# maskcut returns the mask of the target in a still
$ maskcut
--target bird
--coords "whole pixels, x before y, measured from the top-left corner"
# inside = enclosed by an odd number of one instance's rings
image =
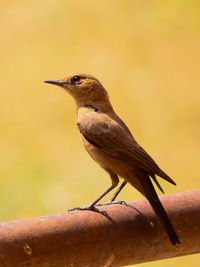
[[[111,186],[104,191],[100,196],[87,206],[79,207],[72,209],[89,210],[96,210],[97,203],[108,193],[115,188],[116,188],[119,182],[119,176],[124,180],[108,203],[114,203],[117,196],[127,183],[131,184],[134,187],[147,199],[165,230],[169,239],[173,245],[180,244],[180,241],[174,228],[154,188],[152,181],[156,184],[159,189],[164,192],[157,179],[156,176],[160,177],[172,184],[177,185],[164,171],[163,172],[147,152],[139,145],[126,125],[115,112],[109,98],[108,93],[99,80],[90,74],[84,73],[72,73],[61,79],[57,80],[46,80],[43,82],[62,87],[74,98],[77,109],[77,126],[85,148],[91,157],[109,174],[111,181]]]

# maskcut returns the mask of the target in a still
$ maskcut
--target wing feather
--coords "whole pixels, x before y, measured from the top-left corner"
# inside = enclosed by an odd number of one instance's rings
[[[95,112],[91,112],[78,119],[77,124],[79,130],[82,135],[91,143],[106,153],[114,157],[116,157],[128,162],[133,165],[148,172],[150,174],[156,174],[160,176],[170,182],[174,184],[174,181],[162,171],[151,157],[147,153],[134,139],[131,134],[128,134],[122,126],[114,120],[107,115],[103,113]]]

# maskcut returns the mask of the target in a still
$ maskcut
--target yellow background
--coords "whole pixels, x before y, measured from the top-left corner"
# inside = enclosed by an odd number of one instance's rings
[[[93,200],[111,184],[108,175],[93,162],[83,149],[75,123],[75,103],[62,89],[42,83],[43,80],[61,78],[71,71],[87,72],[96,76],[107,89],[114,107],[117,112],[128,125],[137,140],[151,155],[157,162],[177,183],[177,188],[163,181],[162,184],[167,194],[198,189],[200,184],[199,166],[200,96],[200,1],[159,1],[103,0],[99,1],[87,0],[72,1],[58,0],[41,1],[35,0],[1,1],[0,32],[0,153],[0,221],[19,219],[66,211],[70,207],[86,204]],[[141,266],[199,266],[200,255],[189,256],[152,263],[141,264]],[[120,195],[120,199],[133,200],[142,197],[132,186],[127,186]]]

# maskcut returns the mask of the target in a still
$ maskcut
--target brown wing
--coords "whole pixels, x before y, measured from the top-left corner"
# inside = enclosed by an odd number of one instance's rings
[[[91,112],[77,120],[77,125],[81,133],[88,141],[94,145],[98,146],[101,150],[110,155],[121,159],[128,162],[133,165],[148,172],[150,174],[156,174],[160,176],[173,184],[175,182],[165,174],[158,166],[153,159],[149,156],[145,150],[140,147],[138,143],[134,140],[132,136],[127,133],[117,122],[113,120],[107,115],[102,113],[95,112]]]

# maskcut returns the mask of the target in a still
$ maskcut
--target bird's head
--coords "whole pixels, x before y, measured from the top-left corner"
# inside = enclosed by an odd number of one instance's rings
[[[75,74],[70,74],[62,79],[58,80],[47,80],[43,82],[48,83],[59,86],[63,88],[74,98],[77,105],[79,107],[87,105],[101,106],[103,105],[110,104],[107,92],[100,82],[93,76],[89,74],[77,73],[73,73]]]

